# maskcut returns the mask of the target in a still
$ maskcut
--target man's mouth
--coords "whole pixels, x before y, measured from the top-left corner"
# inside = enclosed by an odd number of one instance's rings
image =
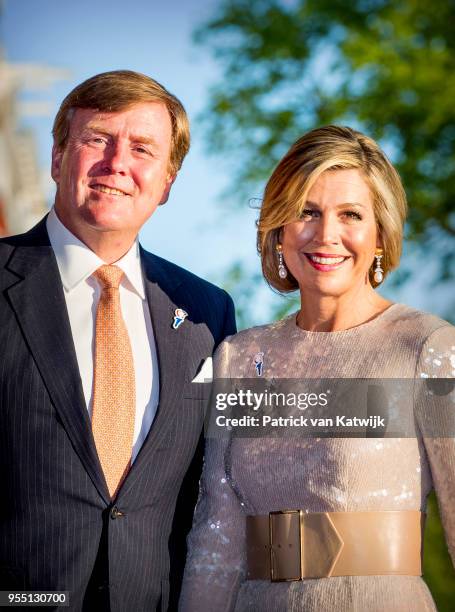
[[[314,268],[320,271],[328,271],[335,270],[342,266],[345,261],[350,258],[347,256],[341,256],[325,254],[304,253],[306,257]]]
[[[127,193],[120,190],[116,188],[109,187],[101,184],[95,184],[90,186],[93,189],[97,191],[111,195],[123,196],[128,195]]]

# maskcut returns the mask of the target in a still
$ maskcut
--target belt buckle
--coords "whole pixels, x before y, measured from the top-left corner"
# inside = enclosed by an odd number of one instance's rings
[[[271,582],[279,582],[298,581],[303,579],[303,510],[284,510],[282,511],[274,511],[269,513],[270,570],[270,578]]]

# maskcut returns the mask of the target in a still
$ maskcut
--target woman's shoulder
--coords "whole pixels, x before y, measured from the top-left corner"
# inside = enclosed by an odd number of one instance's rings
[[[292,332],[293,323],[295,320],[295,313],[282,319],[273,322],[244,329],[233,335],[226,338],[225,342],[229,344],[233,348],[238,349],[247,346],[249,347],[254,344],[260,345],[265,338],[270,343],[275,337],[282,339],[285,334]]]
[[[394,316],[395,324],[388,334],[396,346],[400,346],[405,351],[409,348],[416,357],[416,373],[422,377],[453,377],[455,373],[455,326],[436,315],[404,305],[396,305]]]
[[[423,341],[427,340],[435,331],[444,329],[444,331],[450,334],[455,333],[455,328],[452,324],[438,316],[425,311],[414,308],[404,304],[395,303],[393,307],[389,309],[390,315],[387,319],[388,324],[392,324],[396,329],[397,332],[411,333],[414,337],[418,337]]]

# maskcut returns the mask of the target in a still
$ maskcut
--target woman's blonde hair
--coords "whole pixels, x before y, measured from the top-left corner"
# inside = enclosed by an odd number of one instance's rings
[[[383,250],[382,267],[384,271],[384,276],[398,265],[402,249],[403,229],[407,211],[406,196],[399,175],[376,142],[363,134],[348,127],[329,125],[310,131],[296,141],[274,170],[266,186],[258,224],[257,248],[261,257],[263,274],[268,283],[278,291],[285,292],[297,290],[298,283],[289,271],[286,279],[279,278],[278,271],[276,247],[282,227],[286,224],[299,219],[304,208],[308,192],[319,176],[326,170],[358,169],[363,173],[372,193],[375,218]],[[376,287],[371,266],[369,275],[371,284]]]
[[[166,107],[170,115],[172,127],[172,136],[169,166],[172,173],[177,174],[190,147],[190,136],[189,123],[185,109],[179,100],[159,83],[153,79],[143,74],[128,70],[116,70],[95,75],[77,86],[69,93],[63,101],[55,118],[52,132],[55,145],[61,149],[65,148],[69,133],[70,123],[75,109],[80,108],[95,109],[101,112],[114,112],[126,110],[134,104],[148,102],[162,102]]]

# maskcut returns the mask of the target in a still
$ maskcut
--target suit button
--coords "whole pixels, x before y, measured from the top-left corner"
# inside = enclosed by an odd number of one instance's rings
[[[121,518],[125,516],[125,513],[119,510],[117,506],[113,506],[110,512],[110,517],[113,521],[114,520],[118,518]]]

